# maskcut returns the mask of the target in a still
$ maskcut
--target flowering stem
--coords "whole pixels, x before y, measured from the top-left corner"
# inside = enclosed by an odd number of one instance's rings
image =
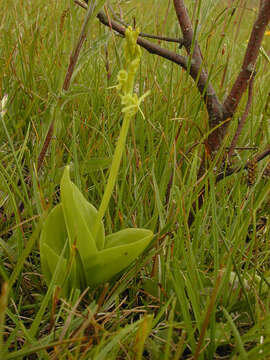
[[[112,163],[108,180],[98,212],[95,224],[93,231],[94,238],[95,238],[99,230],[100,223],[103,218],[105,213],[108,206],[109,201],[111,197],[113,189],[115,185],[119,169],[120,164],[125,146],[128,131],[130,124],[131,116],[128,112],[125,115],[115,151],[113,156]]]
[[[108,180],[97,216],[93,231],[94,239],[97,236],[101,222],[108,206],[117,177],[121,161],[125,146],[128,131],[131,119],[138,111],[142,112],[140,108],[140,104],[149,93],[147,92],[139,98],[133,92],[134,81],[136,72],[140,63],[141,51],[137,43],[137,41],[139,30],[133,31],[131,27],[126,29],[125,36],[126,38],[124,52],[126,63],[126,68],[119,71],[118,76],[118,84],[116,87],[118,90],[121,98],[122,110],[124,114],[124,118],[120,133],[113,158]]]

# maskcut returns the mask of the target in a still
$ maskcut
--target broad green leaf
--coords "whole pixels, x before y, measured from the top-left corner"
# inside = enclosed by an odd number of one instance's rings
[[[54,273],[57,266],[58,261],[67,240],[67,235],[61,203],[53,209],[45,220],[41,234],[40,243],[40,253],[42,269],[48,286]],[[64,258],[62,261],[60,274],[67,274],[68,248],[66,252],[65,250]],[[62,287],[64,278],[57,279],[56,284]]]
[[[138,228],[128,228],[123,230],[122,230],[112,234],[106,236],[105,243],[105,249],[110,248],[118,246],[125,245],[132,243],[134,243],[139,240],[143,239],[144,237],[153,236],[153,234],[151,230],[144,229]]]
[[[85,263],[87,283],[89,286],[98,284],[109,280],[115,275],[123,270],[128,266],[143,252],[150,242],[153,236],[152,231],[144,229],[126,229],[106,237],[106,249],[101,251],[87,263]],[[107,248],[110,243],[111,247]]]
[[[70,245],[75,244],[81,256],[83,264],[90,257],[96,254],[98,250],[103,248],[105,236],[104,233],[104,227],[102,221],[100,222],[99,231],[95,240],[93,237],[91,230],[95,222],[97,211],[83,196],[77,187],[71,181],[69,175],[69,169],[68,165],[65,169],[61,182],[61,197],[65,221],[70,243]]]
[[[68,236],[66,229],[66,225],[64,220],[63,209],[61,203],[52,210],[45,221],[41,234],[40,243],[40,252],[42,269],[47,283],[49,285],[55,271],[61,255],[66,243]],[[76,264],[76,257],[72,258],[72,250],[67,247],[62,260],[59,273],[62,275],[56,279],[56,285],[60,286],[63,289],[63,293],[68,294],[70,288],[80,288],[81,284],[81,279],[85,279],[81,273],[81,266]]]

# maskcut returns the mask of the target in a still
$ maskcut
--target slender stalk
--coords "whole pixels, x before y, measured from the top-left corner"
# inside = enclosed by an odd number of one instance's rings
[[[98,212],[95,226],[93,231],[94,237],[95,237],[99,230],[99,225],[104,216],[110,200],[116,181],[124,149],[131,118],[130,114],[126,113],[124,118],[123,123],[118,140],[113,158],[109,176],[108,180],[100,206]]]

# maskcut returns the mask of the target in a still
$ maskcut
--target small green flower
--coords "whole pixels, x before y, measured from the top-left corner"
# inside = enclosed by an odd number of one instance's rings
[[[140,107],[141,102],[149,95],[150,91],[147,91],[146,93],[139,98],[138,98],[137,94],[129,95],[130,94],[124,95],[122,96],[121,103],[123,105],[122,112],[125,113],[131,117],[133,117],[138,111],[139,110],[143,118],[145,118],[143,113]]]

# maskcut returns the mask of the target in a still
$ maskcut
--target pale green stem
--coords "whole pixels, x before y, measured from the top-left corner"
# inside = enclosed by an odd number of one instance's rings
[[[100,223],[103,218],[109,203],[116,181],[118,174],[118,172],[122,157],[125,146],[128,131],[130,122],[132,116],[126,112],[123,122],[119,137],[113,157],[110,171],[108,180],[102,200],[98,212],[95,224],[93,231],[94,239],[99,231]]]

